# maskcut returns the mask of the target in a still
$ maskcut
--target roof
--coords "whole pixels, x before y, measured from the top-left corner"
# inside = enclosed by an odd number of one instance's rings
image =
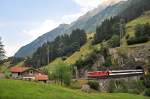
[[[35,80],[41,81],[48,80],[48,75],[36,75],[35,78]]]
[[[23,67],[11,67],[10,70],[12,73],[19,73],[23,72],[29,68]]]
[[[19,73],[20,71],[20,73],[24,72],[28,70],[33,70],[38,72],[42,74],[45,74],[41,71],[33,68],[23,67],[12,67],[11,66],[10,71],[14,73]]]

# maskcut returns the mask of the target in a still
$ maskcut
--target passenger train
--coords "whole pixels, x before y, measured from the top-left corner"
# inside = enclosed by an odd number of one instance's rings
[[[87,74],[88,78],[92,78],[103,77],[108,77],[121,76],[125,76],[129,75],[127,76],[134,75],[141,75],[145,72],[141,69],[136,69],[138,70],[117,70],[103,71],[96,71],[88,72]]]

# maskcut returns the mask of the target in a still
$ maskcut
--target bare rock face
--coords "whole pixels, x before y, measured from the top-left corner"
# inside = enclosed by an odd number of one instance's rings
[[[110,49],[109,52],[112,58],[112,61],[116,63],[117,65],[118,63],[118,66],[123,68],[128,69],[134,68],[135,69],[140,66],[143,68],[149,64],[150,64],[150,43],[146,43],[148,44],[141,44],[133,46],[118,48]]]
[[[81,91],[89,93],[90,91],[90,86],[86,84],[84,85],[82,85]]]

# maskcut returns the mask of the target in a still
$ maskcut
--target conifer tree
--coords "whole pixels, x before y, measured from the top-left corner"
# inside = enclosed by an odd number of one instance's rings
[[[4,45],[2,43],[1,36],[0,39],[0,60],[3,60],[5,56]]]

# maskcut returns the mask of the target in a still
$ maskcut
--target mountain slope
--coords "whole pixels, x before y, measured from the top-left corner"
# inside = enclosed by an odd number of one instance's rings
[[[116,4],[107,6],[107,7],[98,13],[89,18],[88,20],[83,20],[85,21],[78,19],[80,20],[78,20],[72,24],[71,25],[69,29],[68,28],[67,32],[70,32],[74,29],[78,28],[83,29],[88,33],[95,32],[97,26],[101,24],[104,20],[109,18],[115,16],[125,9],[127,7],[125,2],[123,1],[120,2]]]
[[[37,39],[25,46],[24,46],[21,48],[19,50],[15,55],[15,57],[23,57],[30,56],[41,46],[46,42],[48,41],[52,41],[59,35],[64,34],[66,29],[67,29],[69,25],[67,24],[61,24],[60,26],[49,32],[37,38]]]
[[[125,9],[121,6],[125,3],[124,2],[120,2],[120,3],[113,5],[111,4],[110,6],[108,5],[104,7],[105,6],[100,6],[92,11],[88,12],[88,13],[81,17],[76,21],[72,23],[69,25],[61,25],[57,28],[43,35],[35,40],[29,44],[19,49],[19,50],[15,55],[15,57],[24,57],[32,55],[37,49],[39,47],[44,43],[48,41],[52,41],[59,35],[61,35],[67,33],[71,33],[72,31],[73,30],[79,28],[86,30],[86,32],[94,32],[96,28],[96,26],[100,24],[103,20],[111,17],[117,14],[121,11],[121,8]]]
[[[64,61],[69,64],[74,64],[77,60],[81,58],[85,58],[86,56],[92,52],[92,46],[91,42],[92,44],[91,40],[89,41],[84,45],[80,48],[80,51],[77,51],[74,53]]]
[[[127,31],[127,33],[131,36],[129,37],[133,37],[135,33],[135,29],[136,25],[141,24],[143,24],[150,23],[150,11],[146,12],[144,14],[137,18],[133,20],[126,25]]]
[[[135,29],[136,25],[149,23],[150,25],[150,11],[145,12],[144,14],[137,18],[131,21],[126,24],[126,33],[127,33],[125,37],[123,39],[123,46],[127,46],[127,43],[126,36],[129,36],[129,38],[132,37],[136,36],[135,35]]]
[[[91,44],[91,40],[89,38],[87,42],[87,43],[82,46],[79,51],[74,52],[71,56],[67,57],[68,58],[64,61],[60,58],[58,58],[48,65],[45,67],[49,70],[54,70],[52,69],[56,67],[54,66],[61,65],[59,64],[63,62],[69,64],[73,64],[78,60],[82,58],[83,59],[89,55],[95,47],[96,48],[101,49],[97,47],[100,47],[100,44],[94,45]],[[134,28],[137,26],[135,25],[142,24],[150,23],[150,11],[147,11],[147,12],[139,17],[131,21],[129,21],[126,25],[126,35],[123,37],[122,42],[123,40],[123,45],[120,49],[127,49],[128,47],[132,47],[141,46],[147,44],[147,46],[150,42],[145,43],[141,44],[131,45],[129,46],[125,43],[127,42],[126,37],[128,35],[130,36],[128,37],[133,37],[135,32]],[[93,35],[91,36],[88,35],[90,34],[87,34],[87,37],[93,37]],[[117,48],[119,49],[119,47]]]
[[[45,69],[49,71],[52,71],[56,69],[58,65],[59,66],[62,64],[67,64],[71,65],[75,63],[78,59],[87,57],[87,55],[91,53],[93,49],[92,42],[92,40],[90,38],[94,36],[94,33],[89,33],[91,34],[87,34],[87,39],[88,39],[87,43],[86,43],[80,48],[81,49],[77,51],[72,54],[71,56],[67,57],[65,61],[61,59],[63,58],[60,57],[58,58],[53,61],[49,64],[41,68],[42,70],[46,70]]]

